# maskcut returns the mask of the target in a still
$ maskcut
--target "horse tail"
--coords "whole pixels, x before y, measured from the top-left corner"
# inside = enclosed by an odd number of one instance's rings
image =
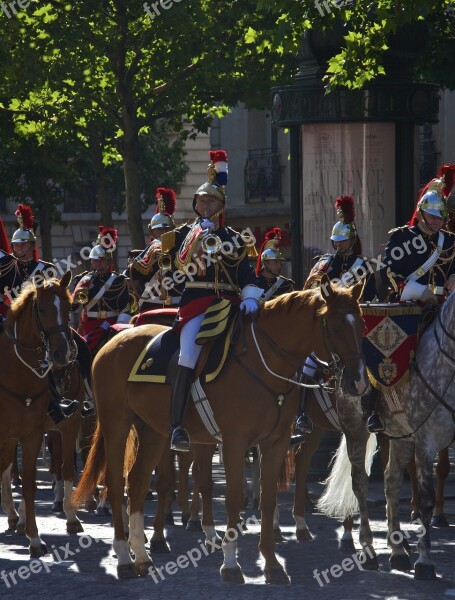
[[[288,491],[293,479],[295,471],[295,460],[294,453],[292,449],[288,450],[280,472],[277,491],[281,492],[284,491]]]
[[[92,497],[97,485],[104,474],[106,469],[106,461],[104,437],[98,420],[96,429],[93,438],[92,444],[84,469],[82,476],[71,498],[72,507],[77,508]]]
[[[327,486],[319,499],[316,505],[319,511],[328,516],[337,518],[343,520],[359,512],[358,502],[352,488],[351,465],[348,455],[345,435],[343,434],[340,444],[331,462],[331,471],[327,479],[323,483]],[[365,457],[365,468],[368,476],[370,474],[373,458],[377,445],[376,435],[371,434],[367,443]]]
[[[134,464],[136,457],[139,441],[138,434],[136,428],[133,426],[130,431],[127,439],[126,444],[124,459],[124,477],[127,478],[128,474],[131,470]]]

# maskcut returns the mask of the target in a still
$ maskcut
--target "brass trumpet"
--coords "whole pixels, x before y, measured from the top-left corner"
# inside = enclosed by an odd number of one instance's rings
[[[170,254],[166,253],[160,253],[158,257],[158,264],[159,268],[163,271],[167,271],[171,269],[172,267],[172,262]]]
[[[220,238],[216,234],[207,233],[202,237],[201,242],[201,246],[203,251],[207,254],[214,254],[219,252],[222,246],[222,242]]]
[[[89,298],[88,293],[86,288],[80,288],[75,291],[74,298],[74,302],[80,304],[87,304],[89,300]]]

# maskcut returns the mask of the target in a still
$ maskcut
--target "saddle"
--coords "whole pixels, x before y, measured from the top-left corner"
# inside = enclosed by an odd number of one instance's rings
[[[176,367],[179,353],[180,335],[170,328],[154,336],[141,351],[133,366],[127,380],[129,382],[136,382],[171,383],[173,371]],[[227,359],[230,347],[233,342],[235,326],[238,319],[234,318],[230,323],[226,331],[212,341],[207,341],[204,345],[196,367],[196,377],[200,378],[201,383],[214,381],[221,371]]]

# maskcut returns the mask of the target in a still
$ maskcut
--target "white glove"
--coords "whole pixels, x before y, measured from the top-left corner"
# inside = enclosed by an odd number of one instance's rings
[[[215,228],[215,224],[209,219],[205,218],[200,223],[201,228],[204,230],[208,231],[208,233],[212,232]]]
[[[122,312],[118,315],[117,322],[117,323],[122,324],[127,324],[130,322],[131,316],[127,313]]]
[[[240,306],[240,310],[246,314],[251,314],[257,311],[258,307],[258,301],[252,298],[246,298],[241,302]]]

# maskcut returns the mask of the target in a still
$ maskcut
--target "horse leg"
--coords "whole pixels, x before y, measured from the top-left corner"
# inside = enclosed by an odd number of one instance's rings
[[[22,453],[23,478],[22,485],[23,509],[25,512],[25,533],[30,542],[29,550],[32,557],[37,558],[43,556],[47,553],[47,547],[41,539],[38,533],[34,504],[36,491],[36,465],[42,439],[42,431],[38,431],[35,435],[21,439]]]
[[[14,532],[19,520],[19,516],[15,508],[12,492],[12,473],[14,466],[14,457],[17,456],[17,444],[15,440],[7,440],[3,445],[1,449],[2,457],[1,469],[3,470],[1,478],[1,506],[7,516],[8,522],[8,532]]]
[[[129,490],[129,542],[135,557],[134,567],[138,576],[146,576],[153,568],[153,562],[147,552],[144,541],[144,505],[154,464],[158,461],[161,455],[166,441],[165,437],[157,433],[142,422],[135,426],[139,439],[139,444],[134,464],[128,476]]]
[[[407,440],[402,440],[390,439],[390,445],[389,460],[384,474],[385,488],[385,492],[387,504],[386,508],[388,524],[388,543],[392,550],[391,556],[389,560],[391,568],[402,571],[410,571],[412,567],[408,553],[403,543],[404,537],[401,531],[399,516],[399,497],[402,486],[404,474],[404,469],[411,459],[414,448],[414,443]]]
[[[344,519],[342,523],[343,531],[342,537],[340,538],[338,548],[342,551],[352,552],[355,551],[355,547],[352,533],[354,524],[354,520],[352,516],[349,516]]]
[[[419,443],[417,438],[416,443],[416,462],[419,487],[419,506],[421,517],[421,530],[418,534],[418,539],[417,548],[419,556],[414,566],[414,578],[421,580],[432,580],[436,579],[435,567],[433,562],[430,557],[431,542],[430,537],[430,523],[435,501],[435,497],[433,479],[433,461],[435,452],[431,452],[431,448],[425,448],[423,444]]]
[[[244,577],[237,559],[237,540],[240,529],[239,526],[239,516],[243,503],[243,476],[244,458],[248,445],[237,438],[223,442],[223,458],[225,467],[226,479],[226,496],[225,501],[228,518],[227,519],[227,529],[222,544],[224,559],[220,571],[221,576],[224,581],[235,583],[244,583]],[[278,478],[278,471],[276,475],[274,495],[276,493],[276,485]]]
[[[267,583],[290,583],[289,578],[284,569],[277,559],[274,549],[273,524],[273,518],[276,502],[276,494],[277,484],[282,466],[286,456],[289,441],[286,436],[282,436],[282,439],[273,444],[260,444],[261,456],[261,528],[259,548],[265,560],[264,572]]]
[[[66,518],[66,529],[69,534],[84,532],[82,525],[71,502],[75,473],[74,456],[75,448],[79,430],[81,417],[77,418],[74,417],[61,425],[59,434],[61,451],[61,479],[63,482],[63,508]]]
[[[319,447],[323,432],[322,428],[314,427],[312,432],[307,435],[304,444],[299,447],[295,455],[295,487],[293,511],[293,515],[296,525],[296,535],[297,541],[311,541],[314,539],[306,523],[305,516],[305,506],[307,498],[307,479],[312,458],[317,448]]]
[[[445,483],[450,471],[450,462],[449,460],[448,447],[439,452],[438,456],[438,460],[436,468],[436,490],[435,503],[431,525],[434,527],[449,527],[449,524],[444,514],[444,489]]]
[[[11,473],[11,479],[13,486],[19,486],[21,483],[21,479],[19,471],[18,458],[18,448],[19,446],[17,442],[15,442],[15,448],[13,454],[13,459]]]
[[[62,441],[60,431],[56,430],[47,431],[48,450],[50,455],[50,466],[49,471],[52,476],[54,500],[50,511],[59,513],[63,512],[64,488],[64,483],[62,475],[62,466],[63,460]]]
[[[155,490],[157,494],[157,504],[156,513],[153,522],[153,526],[154,532],[150,541],[150,551],[153,553],[166,553],[170,552],[170,548],[165,538],[164,530],[166,510],[170,496],[175,487],[174,453],[170,449],[168,444],[163,446],[161,455],[156,470]]]
[[[362,547],[360,554],[363,569],[372,570],[379,570],[379,565],[373,543],[373,537],[369,523],[367,503],[368,483],[368,477],[365,467],[365,458],[367,454],[367,444],[372,434],[369,434],[361,420],[356,427],[344,429],[346,440],[346,445],[349,458],[351,465],[352,489],[357,499],[359,507],[360,522],[359,531],[359,541]],[[375,445],[376,441],[374,436],[372,440]]]
[[[189,489],[189,471],[194,458],[194,449],[190,448],[190,452],[177,452],[179,466],[177,490],[176,500],[181,512],[181,518],[183,526],[187,526],[191,513],[189,499],[190,492]]]
[[[124,492],[124,483],[123,471],[126,442],[132,424],[125,419],[120,418],[116,419],[114,414],[113,421],[116,425],[109,432],[103,431],[104,435],[105,454],[107,458],[106,477],[106,482],[108,493],[108,497],[111,505],[114,528],[114,536],[113,547],[118,559],[117,570],[119,579],[131,578],[137,576],[130,554],[128,544],[125,533],[123,500]]]
[[[252,505],[253,509],[258,509],[260,500],[260,471],[259,456],[258,454],[259,450],[257,446],[253,446],[252,451],[251,478],[251,487]]]
[[[195,458],[193,471],[196,481],[196,486],[200,491],[202,499],[202,529],[205,534],[205,546],[213,552],[222,548],[222,539],[217,533],[215,529],[213,514],[212,498],[213,490],[212,463],[216,445],[195,445]]]

